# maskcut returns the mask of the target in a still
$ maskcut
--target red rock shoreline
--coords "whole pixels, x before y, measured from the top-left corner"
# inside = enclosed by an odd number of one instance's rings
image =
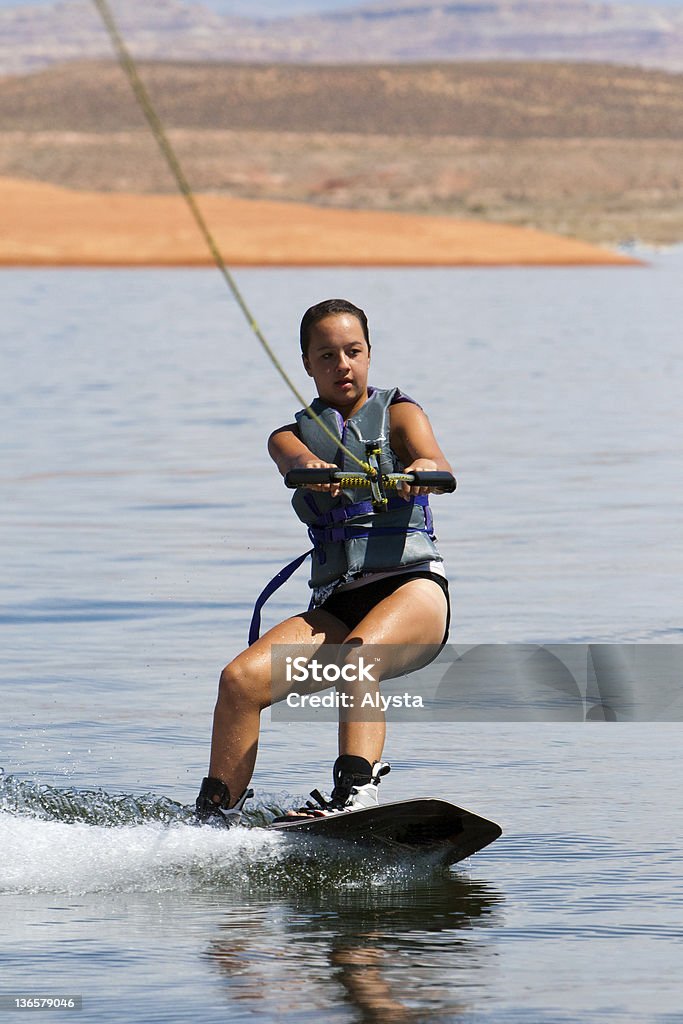
[[[304,204],[236,199],[220,195],[202,195],[196,198],[229,266],[495,266],[518,265],[559,266],[638,265],[638,260],[574,239],[518,227],[442,217],[386,212],[320,208]],[[206,266],[214,262],[181,196],[75,191],[45,183],[11,178],[0,178],[0,207],[3,211],[0,233],[0,266]]]

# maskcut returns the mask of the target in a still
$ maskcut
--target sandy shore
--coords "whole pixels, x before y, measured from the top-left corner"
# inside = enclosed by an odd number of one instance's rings
[[[371,211],[328,209],[301,204],[237,199],[206,194],[197,198],[228,266],[291,266],[604,265],[636,264],[631,258],[576,240],[524,228],[439,217]],[[38,182],[0,178],[0,266],[194,266],[211,264],[212,259],[181,197],[76,191]]]

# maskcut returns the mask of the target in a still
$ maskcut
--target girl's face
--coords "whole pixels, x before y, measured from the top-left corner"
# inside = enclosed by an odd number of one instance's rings
[[[370,360],[370,352],[360,323],[355,316],[348,314],[334,314],[320,321],[310,330],[308,351],[303,360],[306,371],[314,379],[320,399],[339,409],[347,419],[367,401],[367,382]]]

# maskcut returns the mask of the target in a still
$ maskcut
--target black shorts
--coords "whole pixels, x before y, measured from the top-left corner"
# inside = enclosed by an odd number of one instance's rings
[[[444,635],[441,645],[445,644],[448,638],[451,613],[448,583],[445,577],[428,571],[415,571],[402,573],[391,576],[350,589],[333,592],[318,608],[333,615],[345,624],[352,631],[374,607],[409,581],[420,578],[434,580],[442,589],[446,597],[447,605],[447,615]]]

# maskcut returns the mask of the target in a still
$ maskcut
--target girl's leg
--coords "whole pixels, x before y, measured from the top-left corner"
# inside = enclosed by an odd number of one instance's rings
[[[414,579],[408,581],[374,607],[343,642],[353,644],[346,658],[346,662],[358,661],[365,645],[392,645],[382,656],[380,670],[377,674],[383,678],[394,677],[408,672],[431,660],[434,651],[442,642],[446,626],[448,608],[446,595],[438,583],[428,579]],[[380,759],[384,745],[386,729],[384,713],[380,709],[360,708],[363,694],[379,694],[379,680],[375,685],[368,682],[347,684],[347,693],[354,698],[353,707],[345,714],[342,708],[339,729],[339,753],[354,755],[365,759],[371,764]],[[427,652],[421,650],[423,645],[431,645]]]
[[[395,591],[376,605],[344,639],[344,663],[358,666],[363,656],[367,665],[368,645],[392,645],[382,649],[381,661],[372,675],[377,677],[377,682],[361,680],[362,672],[353,672],[354,682],[337,683],[337,691],[347,695],[347,707],[340,705],[339,755],[333,770],[332,806],[341,809],[353,795],[353,808],[373,805],[377,800],[377,784],[382,771],[379,765],[385,738],[385,716],[380,707],[362,707],[364,695],[378,696],[380,679],[399,676],[428,663],[442,643],[446,627],[448,604],[445,593],[438,583],[428,579],[413,579],[405,582]],[[329,805],[318,811],[307,809],[288,813],[292,818],[329,813]]]
[[[273,628],[224,668],[220,678],[218,697],[214,713],[209,776],[227,784],[232,806],[248,786],[253,773],[257,752],[261,711],[276,700],[281,699],[285,693],[274,693],[271,680],[271,649],[274,644],[311,646],[311,654],[324,643],[341,644],[348,629],[338,619],[324,612],[313,611],[289,619]]]

